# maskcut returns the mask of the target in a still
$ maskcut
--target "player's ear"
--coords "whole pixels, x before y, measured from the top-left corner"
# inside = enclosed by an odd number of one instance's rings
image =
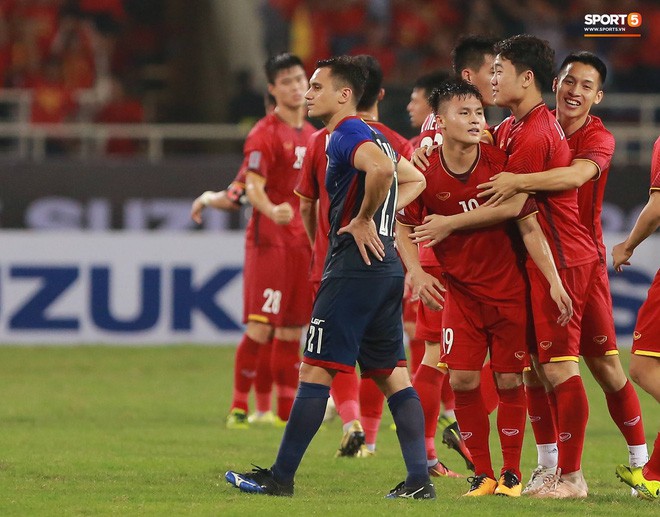
[[[385,89],[383,88],[382,87],[379,91],[377,99],[380,102],[384,98],[385,94]]]
[[[599,104],[602,100],[604,96],[604,94],[603,90],[598,90],[594,102],[594,104]]]
[[[527,70],[522,73],[523,79],[523,85],[524,87],[528,87],[534,85],[534,72],[531,70]]]
[[[344,104],[350,101],[353,97],[353,92],[350,88],[346,87],[339,89],[339,100],[340,104]]]
[[[466,68],[461,71],[461,79],[465,80],[467,82],[471,82],[471,77],[470,70]]]
[[[557,92],[558,80],[558,79],[556,76],[553,80],[552,87],[552,92],[555,93]]]
[[[445,129],[446,127],[445,121],[443,115],[439,113],[435,116],[436,125],[438,129]]]

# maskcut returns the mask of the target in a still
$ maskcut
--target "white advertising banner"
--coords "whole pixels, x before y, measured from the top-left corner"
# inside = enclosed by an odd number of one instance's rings
[[[243,232],[198,233],[176,232],[60,232],[1,231],[0,236],[0,344],[24,343],[29,344],[156,344],[181,343],[235,344],[242,334],[242,275],[244,236]],[[628,268],[621,275],[610,271],[615,320],[622,347],[629,347],[637,311],[660,264],[660,236],[654,235],[637,249]],[[608,249],[625,238],[625,234],[608,234],[605,239]]]

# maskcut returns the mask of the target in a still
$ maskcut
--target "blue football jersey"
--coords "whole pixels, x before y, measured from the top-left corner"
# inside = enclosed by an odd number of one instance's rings
[[[337,235],[337,231],[348,224],[359,212],[364,197],[366,172],[355,168],[353,164],[354,155],[359,146],[366,142],[375,142],[395,163],[398,158],[395,151],[382,133],[368,125],[358,117],[347,117],[340,122],[330,136],[326,151],[327,157],[326,188],[330,199],[329,218],[330,222],[329,247],[323,278],[332,277],[361,277],[376,274],[382,276],[403,276],[403,270],[394,243],[394,229],[398,188],[395,174],[386,199],[373,216],[378,234],[385,247],[385,256],[382,262],[372,257],[370,266],[365,263],[351,234]]]

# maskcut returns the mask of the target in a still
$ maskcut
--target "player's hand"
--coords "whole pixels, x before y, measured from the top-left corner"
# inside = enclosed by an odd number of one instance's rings
[[[611,254],[613,259],[613,266],[615,270],[619,273],[623,271],[623,266],[629,266],[630,264],[629,260],[633,253],[633,250],[628,250],[625,242],[621,242],[613,247]]]
[[[550,286],[550,294],[553,300],[556,304],[560,312],[560,315],[556,322],[562,326],[566,326],[573,315],[572,300],[561,283],[557,282]]]
[[[363,259],[367,265],[372,265],[369,256],[369,251],[377,260],[382,261],[385,255],[385,248],[383,243],[380,239],[376,230],[376,226],[373,219],[366,219],[357,217],[350,220],[349,224],[339,229],[337,235],[348,233],[352,235]]]
[[[435,214],[425,216],[422,225],[416,226],[410,236],[415,244],[423,244],[424,247],[431,247],[441,242],[453,232],[450,222],[449,217]]]
[[[406,271],[404,282],[404,290],[403,299],[407,299],[411,302],[416,302],[419,298],[418,293],[415,292],[410,273],[409,271]]]
[[[480,198],[491,196],[483,206],[497,206],[519,192],[519,184],[520,176],[509,172],[502,172],[490,178],[489,182],[480,184],[476,187],[484,190],[476,196]]]
[[[202,196],[200,196],[194,200],[192,204],[191,211],[191,218],[195,223],[200,224],[202,223],[202,213],[205,205],[202,201]]]
[[[420,300],[428,307],[433,310],[441,310],[443,307],[444,297],[442,293],[446,292],[445,288],[438,278],[421,270],[411,275],[411,280],[413,284],[413,292],[417,292]]]
[[[426,170],[430,163],[428,158],[434,150],[439,146],[435,145],[433,146],[424,146],[419,148],[415,150],[411,156],[410,160],[416,168],[422,171]]]
[[[270,217],[276,224],[281,225],[286,225],[290,223],[294,216],[294,211],[292,206],[287,202],[285,202],[280,204],[273,207],[271,211]]]

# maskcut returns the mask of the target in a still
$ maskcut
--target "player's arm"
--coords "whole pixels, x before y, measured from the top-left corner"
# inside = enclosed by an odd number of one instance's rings
[[[445,290],[440,280],[424,271],[419,260],[419,254],[417,245],[412,242],[410,235],[412,232],[412,227],[401,223],[397,220],[395,233],[398,252],[405,266],[412,283],[412,288],[413,296],[418,296],[426,306],[434,310],[440,310],[444,301],[442,294]]]
[[[276,205],[272,203],[265,191],[266,179],[262,176],[252,171],[248,171],[246,181],[246,191],[248,199],[254,208],[272,220],[279,225],[285,225],[290,223],[294,215],[293,207],[287,202]]]
[[[397,211],[407,206],[422,193],[426,186],[426,181],[424,175],[418,170],[405,158],[401,156],[396,166],[398,186]]]
[[[317,226],[318,222],[317,215],[318,200],[315,200],[307,198],[298,194],[300,202],[299,208],[303,224],[311,245],[313,246],[314,244]]]
[[[202,224],[202,212],[205,207],[211,207],[219,210],[228,211],[235,211],[239,209],[241,203],[237,203],[230,198],[226,189],[218,192],[210,191],[206,191],[195,199],[192,204],[191,211],[191,218],[198,224]]]
[[[622,272],[622,265],[630,265],[629,260],[633,253],[636,247],[655,231],[660,225],[660,190],[652,190],[648,201],[639,216],[633,228],[625,241],[614,246],[612,250],[613,266],[617,272]]]
[[[518,193],[533,193],[539,191],[561,191],[578,188],[599,174],[600,170],[597,164],[590,160],[584,159],[574,159],[570,166],[556,168],[544,171],[527,174],[516,174],[508,172],[502,172],[492,177],[489,182],[477,186],[484,191],[479,193],[478,197],[490,197],[486,204],[495,206]]]
[[[426,247],[431,247],[437,244],[456,231],[476,229],[491,226],[515,217],[520,214],[529,195],[521,193],[516,195],[497,206],[480,206],[474,209],[458,214],[447,216],[432,214],[425,217],[422,225],[416,226],[411,236],[414,243],[422,244]]]
[[[534,213],[517,221],[519,230],[528,253],[548,282],[550,286],[550,293],[559,310],[560,314],[556,322],[562,326],[565,326],[573,315],[572,302],[564,288],[556,267],[553,257],[551,249]]]
[[[393,180],[395,167],[393,162],[374,142],[365,142],[358,147],[354,154],[353,161],[354,167],[365,172],[365,188],[364,197],[357,216],[350,221],[348,225],[339,230],[337,234],[350,233],[353,237],[365,263],[371,266],[368,250],[380,261],[385,255],[384,245],[378,236],[373,217],[376,211],[385,200]]]

